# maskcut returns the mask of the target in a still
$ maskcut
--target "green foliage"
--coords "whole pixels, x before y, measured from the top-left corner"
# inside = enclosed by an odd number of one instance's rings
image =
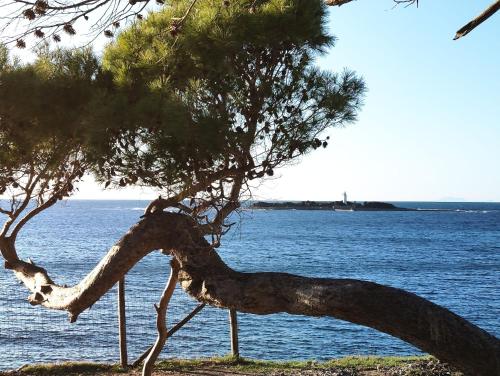
[[[163,11],[151,15],[120,35],[115,43],[108,48],[104,56],[104,68],[112,74],[117,85],[140,91],[142,99],[155,107],[156,112],[133,125],[153,129],[152,134],[141,134],[140,143],[148,146],[145,153],[129,152],[124,148],[113,149],[116,158],[109,160],[118,177],[130,173],[128,164],[119,169],[115,160],[129,160],[151,174],[150,184],[165,187],[192,185],[195,181],[208,180],[218,171],[232,169],[245,170],[249,179],[273,174],[273,169],[327,142],[318,138],[320,133],[330,126],[342,125],[354,120],[364,91],[364,83],[352,73],[347,71],[339,75],[321,71],[314,67],[313,59],[332,45],[333,39],[325,30],[326,9],[322,1],[288,0],[272,0],[261,2],[235,0],[228,3],[217,1],[202,2],[184,19],[189,2],[175,1]],[[170,117],[172,103],[186,109],[174,122]],[[144,95],[145,88],[163,99],[152,102]],[[149,113],[149,107],[140,107],[139,113]]]
[[[203,211],[210,207],[222,207],[228,199],[228,184],[234,186],[231,201],[237,200],[241,188],[249,180],[273,174],[275,168],[328,143],[320,134],[329,127],[343,125],[355,120],[364,91],[363,81],[347,70],[338,75],[315,68],[314,59],[333,45],[334,38],[325,30],[326,10],[322,0],[269,0],[265,1],[233,0],[226,2],[211,0],[200,2],[188,13],[190,1],[175,0],[160,12],[151,14],[122,33],[105,51],[102,66],[89,50],[51,52],[41,48],[36,63],[11,69],[2,64],[0,92],[0,141],[2,148],[0,162],[4,165],[37,161],[45,152],[59,167],[67,154],[78,152],[76,158],[92,169],[99,180],[107,185],[142,185],[158,187],[180,200],[188,198]]]
[[[80,51],[42,51],[34,64],[22,66],[13,66],[6,62],[0,71],[0,193],[4,193],[10,186],[13,197],[19,194],[18,187],[28,187],[29,176],[39,182],[37,193],[56,192],[59,198],[72,192],[72,184],[68,184],[69,175],[72,181],[83,174],[84,157],[82,151],[86,135],[86,114],[90,111],[89,106],[95,95],[94,79],[98,71],[97,61],[88,49]],[[78,165],[77,171],[72,169]],[[35,190],[30,193],[35,195]]]
[[[325,30],[326,10],[321,1],[289,0],[279,0],[265,1],[251,10],[251,4],[260,2],[240,0],[230,1],[228,6],[217,0],[208,0],[197,6],[178,28],[178,32],[172,32],[176,20],[183,17],[189,5],[188,1],[177,0],[172,2],[164,11],[151,14],[145,21],[137,23],[129,30],[121,34],[112,47],[107,50],[105,57],[105,65],[113,71],[120,82],[129,82],[143,77],[153,85],[161,85],[166,79],[173,87],[182,87],[195,78],[206,79],[219,79],[237,73],[233,69],[234,57],[243,54],[242,47],[252,47],[256,49],[272,49],[276,52],[288,50],[292,47],[305,48],[311,51],[322,52],[333,44],[333,37],[329,36]]]
[[[58,51],[54,53],[41,55],[34,64],[11,70],[2,74],[2,84],[0,94],[0,110],[4,113],[8,113],[10,119],[14,122],[13,126],[20,136],[23,130],[26,139],[36,143],[41,138],[45,138],[51,135],[69,138],[82,134],[79,130],[87,106],[95,94],[92,81],[97,71],[97,63],[88,52],[81,52],[73,53],[66,51]]]
[[[7,47],[1,44],[0,45],[0,71],[5,71],[3,70],[7,69],[9,61],[9,55]]]

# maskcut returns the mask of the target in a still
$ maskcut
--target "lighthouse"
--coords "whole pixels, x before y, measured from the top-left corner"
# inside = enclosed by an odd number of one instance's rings
[[[343,204],[346,205],[347,205],[347,195],[345,191],[343,194]]]

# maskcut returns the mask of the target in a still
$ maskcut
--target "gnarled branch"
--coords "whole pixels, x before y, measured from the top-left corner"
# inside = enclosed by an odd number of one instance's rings
[[[158,212],[147,216],[137,224],[115,245],[95,268],[76,286],[67,288],[53,284],[45,271],[37,266],[19,261],[10,266],[33,293],[33,303],[53,308],[68,310],[73,322],[78,315],[101,297],[143,257],[158,248],[174,256],[180,265],[179,280],[184,290],[199,301],[213,305],[255,314],[269,314],[283,312],[300,315],[332,317],[377,329],[408,342],[467,373],[477,376],[490,376],[500,373],[500,340],[448,310],[406,291],[360,280],[308,278],[282,273],[240,273],[228,267],[205,238],[194,220],[183,214]]]

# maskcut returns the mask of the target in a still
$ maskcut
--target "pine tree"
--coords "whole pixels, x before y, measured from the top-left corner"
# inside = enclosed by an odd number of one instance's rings
[[[0,189],[9,199],[0,210],[7,218],[0,235],[0,249],[6,264],[31,292],[29,303],[67,311],[73,323],[80,313],[97,301],[141,259],[158,248],[172,258],[171,277],[158,309],[159,318],[164,317],[166,306],[177,280],[186,292],[201,302],[257,314],[284,312],[317,316],[326,315],[369,326],[398,337],[462,369],[480,376],[498,372],[499,340],[443,308],[402,290],[357,280],[313,279],[280,273],[240,273],[229,268],[215,251],[232,224],[226,222],[248,193],[252,181],[274,175],[274,170],[328,143],[322,132],[329,128],[354,122],[364,94],[364,82],[349,70],[338,74],[318,69],[313,61],[333,45],[334,38],[325,31],[326,9],[321,0],[205,1],[192,10],[188,1],[175,0],[163,10],[137,22],[117,37],[99,61],[89,50],[66,51],[41,49],[36,63],[22,66],[10,63],[4,51],[0,55]],[[141,219],[106,255],[95,269],[76,286],[68,287],[55,284],[44,268],[18,258],[15,239],[25,223],[74,191],[80,178],[89,171],[105,186],[115,189],[125,186],[155,186],[164,196],[152,202]],[[165,326],[158,325],[159,337],[145,364],[144,375],[150,374],[154,361],[165,342]],[[179,212],[163,210],[175,206]]]

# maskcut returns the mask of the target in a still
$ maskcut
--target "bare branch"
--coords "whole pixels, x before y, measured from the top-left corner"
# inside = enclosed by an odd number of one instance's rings
[[[237,176],[239,174],[244,170],[236,168],[229,168],[217,172],[212,174],[207,178],[195,184],[192,184],[186,189],[173,196],[169,197],[165,199],[160,196],[159,198],[151,202],[145,210],[144,215],[145,216],[154,212],[163,210],[169,207],[177,207],[176,205],[183,200],[193,195],[202,190],[211,184],[216,181],[224,178]]]
[[[231,188],[230,194],[225,204],[221,208],[217,208],[217,213],[212,221],[206,225],[202,226],[202,232],[208,235],[209,234],[217,236],[220,236],[225,219],[234,211],[240,207],[240,201],[239,199],[244,179],[244,172],[240,176],[236,177]],[[218,244],[220,239],[216,239],[215,243]]]
[[[7,235],[7,233],[12,225],[27,207],[29,203],[32,198],[32,193],[37,183],[40,178],[39,174],[35,179],[35,173],[33,163],[29,167],[29,177],[26,186],[24,194],[24,199],[18,205],[14,195],[12,198],[11,208],[9,218],[4,224],[0,233],[0,237],[3,237]]]
[[[0,208],[0,213],[3,214],[10,216],[13,213],[9,210],[8,210]]]
[[[325,0],[325,4],[329,6],[341,6],[348,3],[349,3],[355,0]],[[393,0],[394,3],[399,4],[403,4],[410,5],[414,4],[418,5],[419,0]]]
[[[108,37],[113,37],[113,30],[119,27],[121,22],[142,17],[141,13],[151,1],[147,0],[83,0],[79,1],[65,0],[54,2],[43,0],[32,1],[20,0],[13,0],[9,3],[2,5],[4,11],[0,21],[0,31],[3,35],[2,38],[5,43],[17,43],[17,47],[24,48],[26,44],[25,39],[33,35],[41,41],[46,41],[52,38],[56,42],[61,41],[61,32],[70,35],[75,34],[74,25],[79,21],[89,21],[91,16],[96,16],[89,31],[86,35],[91,36],[93,41],[101,32]]]
[[[466,35],[483,23],[500,9],[500,0],[497,0],[479,15],[461,28],[457,31],[455,36],[452,40],[457,40]],[[331,6],[341,6],[351,2],[355,0],[325,0],[325,4]],[[392,0],[397,4],[405,4],[408,6],[414,4],[418,5],[419,4],[418,0]]]
[[[155,305],[157,316],[156,324],[158,333],[156,341],[148,355],[144,363],[143,370],[143,375],[147,376],[151,375],[154,364],[163,348],[168,337],[168,332],[166,324],[167,308],[175,289],[178,280],[179,264],[176,259],[172,259],[171,264],[171,271],[169,279],[162,294],[158,305]]]
[[[499,10],[500,10],[500,0],[497,0],[492,4],[483,12],[478,16],[465,25],[457,31],[454,40],[456,40],[468,34],[477,27],[484,22]]]
[[[341,6],[345,4],[349,3],[354,0],[325,0],[326,5],[333,6]]]
[[[11,233],[10,238],[14,240],[16,239],[19,232],[24,225],[31,219],[44,210],[52,206],[57,202],[57,198],[53,195],[52,197],[42,204],[43,205],[38,206],[27,213],[16,225]]]

